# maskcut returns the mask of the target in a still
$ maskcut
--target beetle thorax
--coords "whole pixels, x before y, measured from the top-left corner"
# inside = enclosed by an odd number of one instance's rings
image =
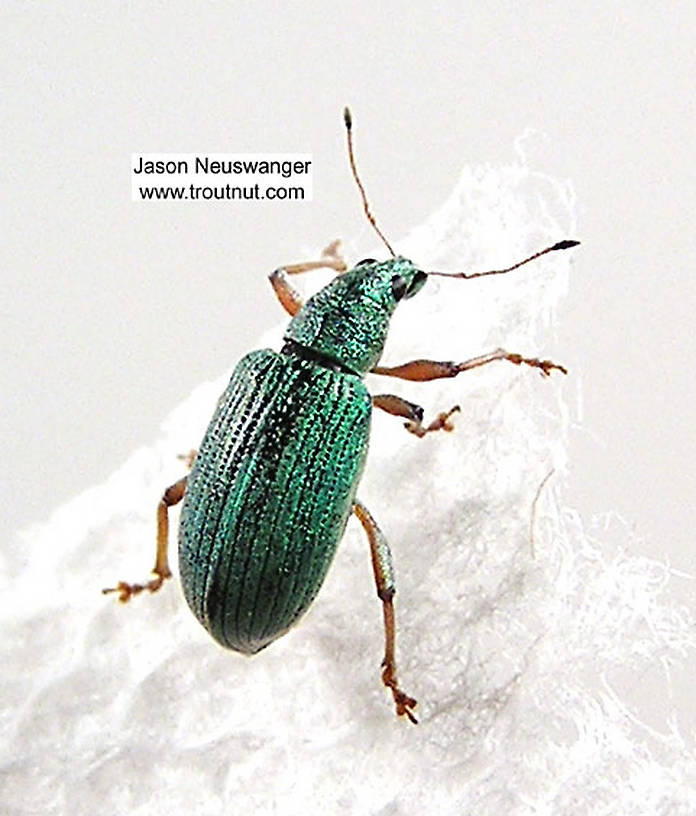
[[[415,268],[411,261],[400,257],[385,262],[365,261],[335,279],[311,298],[307,302],[289,324],[285,338],[339,363],[362,376],[377,363],[383,351],[390,320],[398,301],[407,289],[407,297],[421,287],[426,276]],[[395,281],[405,281],[405,287],[395,287]]]

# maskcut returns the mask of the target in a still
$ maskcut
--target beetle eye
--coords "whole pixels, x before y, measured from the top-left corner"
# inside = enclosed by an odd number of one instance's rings
[[[395,275],[392,279],[391,283],[394,299],[398,302],[403,298],[407,290],[407,283],[406,279],[399,275]]]
[[[408,290],[408,297],[410,297],[417,293],[422,288],[425,283],[427,279],[427,274],[420,270],[418,270],[412,280],[410,286]]]
[[[359,266],[376,263],[378,262],[374,259],[370,258],[367,258],[360,261],[355,266]]]

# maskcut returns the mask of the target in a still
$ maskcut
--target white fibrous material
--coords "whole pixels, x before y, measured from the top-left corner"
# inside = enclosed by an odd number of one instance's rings
[[[126,814],[130,816],[234,814],[456,814],[460,816],[614,816],[696,814],[694,742],[672,697],[673,682],[694,650],[693,616],[673,599],[674,576],[666,564],[628,554],[620,523],[592,536],[562,498],[570,413],[563,395],[577,395],[577,372],[543,378],[537,370],[496,362],[453,379],[419,384],[369,376],[372,393],[397,393],[425,407],[425,421],[458,403],[455,431],[416,438],[396,418],[376,412],[366,472],[359,493],[391,542],[397,578],[397,653],[402,689],[418,699],[418,726],[396,718],[391,698],[379,681],[384,632],[365,537],[352,519],[325,584],[310,611],[293,631],[251,659],[215,645],[188,610],[175,577],[159,592],[122,605],[99,590],[119,580],[144,580],[154,560],[154,511],[163,489],[186,472],[177,456],[197,445],[228,377],[200,386],[170,415],[153,446],[136,451],[110,479],[56,510],[48,522],[23,532],[5,556],[4,576],[1,811],[5,814]],[[421,294],[399,306],[382,363],[390,365],[416,358],[463,360],[500,347],[531,356],[549,356],[555,308],[564,294],[575,250],[553,253],[508,275],[466,281],[432,277]],[[570,186],[518,165],[465,171],[446,205],[396,247],[426,270],[477,271],[505,266],[576,232]],[[649,722],[639,690],[648,682],[664,714]],[[248,347],[280,346],[282,326]],[[327,282],[326,273],[311,273],[305,282],[307,293]]]

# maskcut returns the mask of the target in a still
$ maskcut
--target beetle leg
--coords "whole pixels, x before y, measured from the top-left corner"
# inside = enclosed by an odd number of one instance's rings
[[[120,602],[126,602],[133,596],[145,590],[152,592],[157,591],[166,579],[172,575],[168,562],[168,535],[169,529],[168,508],[180,502],[183,498],[188,477],[186,476],[167,488],[164,492],[157,508],[157,541],[156,560],[152,571],[153,577],[145,584],[131,584],[121,581],[115,587],[102,589],[103,594],[118,592]]]
[[[408,696],[398,687],[395,654],[395,622],[393,602],[395,591],[394,573],[390,549],[387,540],[369,511],[361,502],[356,500],[353,507],[353,511],[361,523],[367,535],[370,545],[371,557],[378,597],[382,601],[385,632],[385,654],[382,663],[382,680],[385,686],[390,689],[396,706],[397,716],[405,715],[413,724],[418,723],[412,711],[416,704],[416,700]]]
[[[392,415],[408,419],[403,425],[409,432],[421,438],[430,432],[441,430],[451,431],[455,428],[450,421],[451,416],[461,410],[458,405],[445,412],[440,412],[430,424],[426,426],[422,425],[423,415],[423,410],[421,406],[410,402],[396,395],[386,394],[373,396],[372,401],[374,406],[383,410]]]
[[[299,294],[289,282],[288,276],[298,274],[315,269],[330,268],[340,274],[346,270],[347,266],[339,251],[340,241],[336,239],[324,249],[319,260],[290,265],[276,269],[269,275],[269,279],[276,295],[283,308],[293,317],[302,307],[302,300]]]
[[[424,412],[422,407],[414,403],[412,403],[399,396],[390,394],[372,395],[372,402],[374,406],[394,416],[402,417],[407,419],[411,422],[418,423],[422,422]]]
[[[567,370],[562,366],[547,359],[528,358],[516,353],[511,353],[503,349],[498,349],[487,354],[459,363],[449,361],[443,362],[422,359],[414,360],[398,366],[389,367],[377,366],[370,373],[396,377],[407,380],[416,381],[427,381],[444,378],[453,377],[465,371],[499,360],[506,360],[517,365],[526,365],[539,369],[543,375],[548,376],[554,368],[567,375]]]

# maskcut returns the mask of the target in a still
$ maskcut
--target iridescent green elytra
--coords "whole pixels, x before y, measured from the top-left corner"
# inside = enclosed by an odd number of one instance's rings
[[[376,364],[382,352],[390,319],[399,299],[410,296],[423,286],[427,276],[406,259],[396,258],[383,263],[364,262],[336,278],[306,303],[288,325],[283,351],[259,350],[244,357],[235,369],[205,435],[186,486],[179,532],[180,573],[185,596],[196,617],[220,644],[244,653],[255,653],[287,631],[307,609],[322,584],[352,510],[367,451],[371,416],[371,398],[360,377]]]

